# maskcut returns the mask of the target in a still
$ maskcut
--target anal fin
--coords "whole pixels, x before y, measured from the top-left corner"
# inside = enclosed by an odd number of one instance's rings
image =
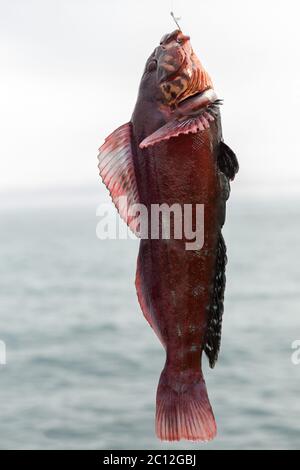
[[[140,144],[140,148],[146,148],[154,145],[162,141],[168,140],[183,134],[194,134],[204,130],[209,129],[211,124],[215,119],[213,112],[208,109],[195,116],[189,116],[180,118],[176,118],[170,121],[149,136],[144,139]]]

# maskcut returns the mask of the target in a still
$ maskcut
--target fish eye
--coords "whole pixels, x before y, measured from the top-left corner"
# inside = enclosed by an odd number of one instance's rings
[[[156,70],[157,66],[157,60],[153,59],[155,60],[153,60],[148,64],[147,69],[148,72],[152,72],[152,71]]]

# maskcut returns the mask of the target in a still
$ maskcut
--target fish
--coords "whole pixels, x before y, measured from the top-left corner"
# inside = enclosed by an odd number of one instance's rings
[[[165,34],[148,59],[140,83],[137,100],[130,121],[119,127],[107,137],[98,152],[99,172],[121,217],[127,224],[130,230],[141,238],[138,257],[135,283],[138,301],[144,316],[161,342],[166,354],[166,360],[157,387],[155,427],[157,437],[164,441],[177,441],[183,439],[193,441],[209,441],[215,437],[217,430],[202,371],[202,354],[206,353],[211,369],[216,364],[220,348],[225,286],[226,247],[222,233],[226,212],[226,204],[230,194],[230,184],[239,169],[237,157],[230,147],[224,142],[221,125],[220,108],[222,102],[215,92],[211,78],[193,50],[189,36],[177,29],[171,33]],[[132,212],[127,208],[141,205],[151,211],[152,207],[164,204],[171,208],[174,203],[184,209],[185,205],[191,205],[192,224],[196,221],[197,205],[203,207],[203,235],[200,244],[187,248],[187,236],[176,238],[173,231],[166,240],[159,231],[159,237],[150,237],[151,219],[147,212],[148,236],[141,236],[141,224],[144,219],[137,213]],[[171,225],[174,229],[175,217]],[[163,225],[160,219],[159,228]]]

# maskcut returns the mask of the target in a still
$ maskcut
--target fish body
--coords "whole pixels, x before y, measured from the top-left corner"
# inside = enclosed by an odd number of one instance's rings
[[[210,78],[192,50],[188,36],[177,30],[165,37],[147,61],[134,111],[130,122],[115,131],[100,149],[99,158],[100,175],[108,188],[121,215],[133,231],[138,232],[137,218],[127,213],[119,202],[120,196],[127,195],[130,204],[140,203],[146,208],[149,215],[154,206],[180,207],[182,215],[187,205],[191,207],[191,220],[195,226],[197,214],[197,205],[204,207],[204,231],[201,245],[187,249],[188,240],[184,230],[180,239],[174,235],[175,214],[170,223],[170,238],[162,238],[162,221],[159,222],[159,238],[151,237],[153,219],[148,217],[148,238],[141,240],[137,264],[136,287],[139,302],[144,315],[159,338],[166,351],[166,362],[160,378],[157,393],[156,420],[156,434],[160,439],[169,441],[183,439],[205,441],[212,439],[216,433],[216,424],[208,397],[201,367],[202,351],[207,353],[211,366],[215,363],[219,351],[225,282],[226,247],[221,232],[225,217],[225,204],[229,194],[229,180],[233,178],[238,169],[235,155],[223,142],[218,101]]]

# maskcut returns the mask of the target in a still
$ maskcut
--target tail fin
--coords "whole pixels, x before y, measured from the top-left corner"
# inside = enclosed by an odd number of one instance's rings
[[[213,439],[216,434],[216,424],[210,403],[208,397],[205,382],[200,372],[199,377],[191,383],[185,384],[174,382],[168,375],[167,369],[164,369],[161,375],[157,391],[156,408],[156,434],[159,439],[169,441],[177,441],[184,439],[194,441],[208,441]]]

